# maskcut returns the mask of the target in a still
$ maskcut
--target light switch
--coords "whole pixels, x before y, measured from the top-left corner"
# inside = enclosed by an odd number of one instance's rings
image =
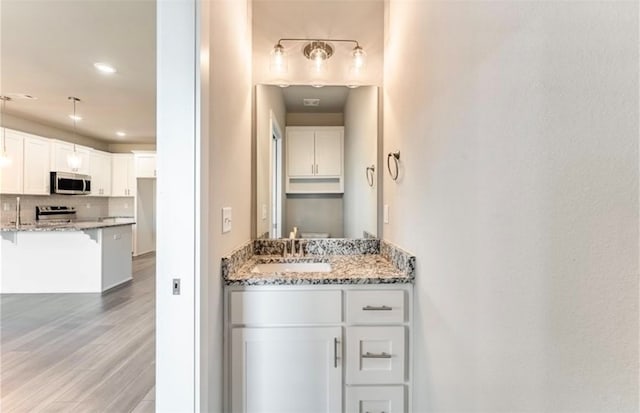
[[[262,207],[262,211],[261,216],[262,214],[262,220],[266,220],[267,218],[267,208],[266,204],[263,204]]]
[[[383,208],[383,220],[385,224],[388,224],[389,222],[389,207],[386,203]]]
[[[231,231],[232,227],[232,208],[230,207],[226,207],[222,208],[222,233],[226,233]]]

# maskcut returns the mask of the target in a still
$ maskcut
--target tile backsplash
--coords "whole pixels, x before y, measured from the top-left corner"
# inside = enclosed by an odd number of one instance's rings
[[[2,194],[0,197],[0,223],[4,223],[15,222],[16,197],[19,196],[21,201],[21,218],[22,222],[31,222],[35,220],[35,207],[38,205],[62,205],[75,207],[77,212],[77,218],[81,220],[88,220],[100,217],[117,215],[120,216],[134,216],[134,198],[116,198],[58,195],[47,195],[39,196],[29,195],[10,195]],[[124,200],[128,201],[121,201],[113,202],[114,211],[111,210],[111,199]],[[124,209],[125,204],[129,207]]]

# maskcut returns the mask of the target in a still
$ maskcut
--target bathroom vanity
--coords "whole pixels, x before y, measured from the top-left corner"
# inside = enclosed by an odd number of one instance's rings
[[[410,411],[411,389],[412,285],[414,278],[415,258],[387,243],[373,239],[369,240],[304,240],[304,257],[283,257],[278,248],[282,242],[263,240],[253,242],[223,260],[222,268],[226,286],[225,293],[226,411],[241,412],[276,411],[397,413]],[[285,266],[273,272],[254,271],[256,267],[268,262],[299,264],[288,271]],[[304,270],[305,263],[322,263],[329,264],[330,269],[318,273],[313,265]]]

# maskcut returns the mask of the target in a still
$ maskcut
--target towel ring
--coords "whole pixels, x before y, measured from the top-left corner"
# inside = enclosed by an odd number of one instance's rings
[[[366,176],[369,187],[373,187],[374,183],[374,177],[375,169],[375,165],[371,164],[373,165],[366,167]]]
[[[395,152],[390,152],[387,157],[387,164],[388,170],[392,180],[396,181],[398,177],[399,171],[400,150]],[[395,164],[395,174],[392,170],[390,162],[392,158]]]

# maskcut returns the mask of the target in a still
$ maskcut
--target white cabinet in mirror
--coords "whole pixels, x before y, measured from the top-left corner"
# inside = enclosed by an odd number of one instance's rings
[[[276,86],[257,85],[255,97],[256,122],[255,191],[255,238],[286,238],[297,226],[299,234],[309,234],[333,238],[359,238],[378,235],[378,176],[367,176],[367,168],[374,167],[378,172],[378,119],[379,103],[378,88],[374,86],[363,86],[355,89],[339,86],[316,88],[309,86],[292,86],[284,89]],[[304,105],[309,100],[317,102],[313,107]]]

